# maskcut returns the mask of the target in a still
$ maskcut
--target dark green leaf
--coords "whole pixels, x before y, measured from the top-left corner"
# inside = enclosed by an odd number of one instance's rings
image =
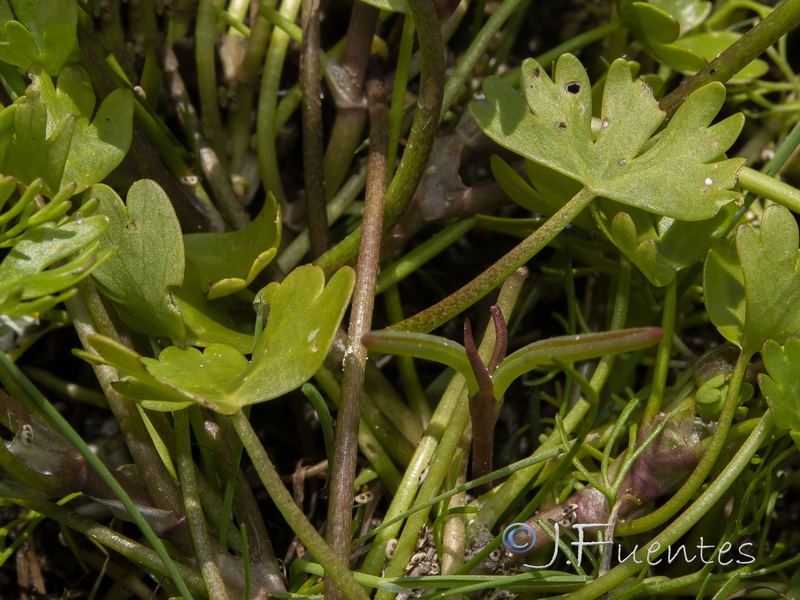
[[[725,234],[736,207],[732,203],[725,206],[713,218],[702,221],[683,221],[657,215],[633,208],[623,209],[618,203],[605,199],[599,199],[595,213],[598,224],[612,242],[637,266],[653,285],[661,287],[673,281],[677,272],[702,260],[714,242]]]

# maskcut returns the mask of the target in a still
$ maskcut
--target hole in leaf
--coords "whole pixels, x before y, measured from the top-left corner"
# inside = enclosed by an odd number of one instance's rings
[[[581,90],[581,84],[577,81],[569,81],[565,86],[566,91],[572,94],[578,94]]]
[[[568,127],[567,123],[566,123],[562,121],[556,123],[555,126],[556,129],[562,131],[566,130]]]

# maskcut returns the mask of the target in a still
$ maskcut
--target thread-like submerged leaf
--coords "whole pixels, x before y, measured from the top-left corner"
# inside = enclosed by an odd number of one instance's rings
[[[632,78],[628,63],[620,58],[612,64],[607,75],[600,116],[602,126],[595,140],[591,130],[592,103],[590,83],[582,64],[573,56],[565,53],[559,60],[552,80],[538,63],[529,59],[522,65],[521,93],[495,76],[484,79],[483,90],[492,108],[473,103],[470,109],[484,132],[501,145],[527,158],[556,170],[580,182],[596,195],[662,215],[689,221],[709,219],[724,205],[741,197],[732,189],[744,159],[719,159],[737,137],[743,125],[743,114],[734,115],[714,125],[710,125],[725,100],[725,87],[718,83],[709,84],[692,93],[676,113],[664,131],[653,137],[665,118],[647,85]]]
[[[267,324],[249,361],[241,352],[226,344],[211,344],[202,352],[196,348],[171,346],[165,349],[157,359],[141,357],[133,351],[102,336],[92,337],[91,344],[104,361],[130,375],[129,379],[114,383],[115,388],[149,408],[157,410],[175,410],[193,403],[198,403],[224,414],[234,414],[247,405],[275,398],[299,387],[314,375],[327,355],[349,301],[354,283],[354,272],[346,267],[337,272],[325,286],[323,270],[310,265],[297,268],[281,283],[271,283],[258,295],[270,308]]]

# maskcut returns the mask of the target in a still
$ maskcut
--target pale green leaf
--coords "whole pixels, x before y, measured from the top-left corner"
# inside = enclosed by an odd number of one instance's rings
[[[758,230],[749,224],[740,226],[733,242],[719,241],[706,258],[705,281],[706,306],[711,320],[724,336],[750,354],[757,352],[766,340],[775,340],[780,344],[800,331],[800,265],[798,261],[798,227],[790,211],[776,203],[765,210]]]
[[[665,118],[647,86],[632,78],[628,63],[621,59],[614,62],[607,75],[601,112],[602,126],[596,140],[591,133],[592,98],[588,78],[582,65],[574,56],[566,54],[559,59],[552,81],[533,59],[523,63],[521,89],[524,98],[508,84],[495,76],[484,79],[483,90],[492,108],[472,103],[471,109],[479,125],[496,142],[529,159],[556,170],[588,187],[594,194],[665,216],[691,221],[710,219],[724,205],[741,197],[732,189],[744,159],[718,159],[735,140],[743,124],[743,115],[734,115],[713,126],[709,125],[725,101],[725,89],[721,83],[708,84],[690,95],[673,117],[664,131],[651,140]]]
[[[677,17],[663,9],[681,12],[681,8],[675,0],[666,0],[659,3],[652,3],[630,0],[619,0],[618,7],[620,16],[629,26],[637,39],[648,52],[659,61],[678,69],[699,70],[707,64],[703,57],[689,49],[674,44],[681,34],[681,24]],[[683,10],[684,16],[696,19],[698,15],[693,13],[693,7]],[[661,4],[662,8],[655,4]]]
[[[57,125],[69,115],[74,115],[75,125],[61,180],[60,186],[73,182],[77,183],[77,193],[103,180],[122,160],[130,147],[132,136],[133,98],[131,92],[125,89],[116,89],[105,98],[94,116],[95,97],[88,75],[81,66],[65,67],[58,78],[57,88],[53,87],[52,79],[47,74],[37,73],[33,78],[33,87],[39,90],[41,99],[47,108],[47,131],[50,135]]]
[[[335,274],[326,287],[322,270],[310,265],[297,268],[281,283],[271,283],[259,295],[261,300],[270,306],[267,324],[249,362],[240,352],[225,344],[212,344],[203,351],[192,348],[169,347],[162,352],[158,359],[143,358],[113,341],[98,336],[89,341],[106,361],[129,374],[131,378],[114,384],[115,388],[150,408],[161,410],[173,410],[190,403],[198,403],[221,413],[234,414],[244,406],[278,397],[298,387],[313,376],[322,364],[330,348],[348,303],[354,282],[353,270],[345,267]]]
[[[70,60],[77,47],[77,32],[78,10],[77,3],[73,0],[47,0],[46,6],[39,0],[11,0],[10,4],[15,20],[9,20],[11,13],[8,2],[3,1],[4,26],[0,28],[0,59],[19,67],[27,69],[34,63],[40,63],[52,75],[57,75],[64,64]]]
[[[94,277],[104,293],[113,301],[121,317],[132,329],[148,335],[169,337],[182,342],[185,336],[184,324],[172,294],[172,288],[183,283],[184,252],[180,226],[169,198],[155,182],[142,179],[131,186],[127,196],[127,207],[113,190],[104,185],[96,185],[86,192],[85,198],[100,198],[99,212],[111,218],[111,226],[102,239],[103,248],[119,246],[117,254],[94,273]]]
[[[1,165],[3,172],[14,177],[22,183],[28,185],[40,178],[45,182],[48,194],[52,195],[59,190],[75,126],[75,116],[71,114],[66,115],[52,127],[48,135],[48,123],[47,110],[38,92],[29,85],[23,101],[15,104],[13,137],[9,141],[5,156],[5,164]],[[30,160],[35,156],[37,160]]]
[[[280,220],[277,201],[269,194],[261,211],[251,224],[241,230],[221,233],[196,233],[183,235],[187,260],[195,266],[198,272],[203,291],[207,293],[209,300],[232,294],[248,286],[274,257],[280,242]]]
[[[783,346],[773,340],[767,341],[762,350],[762,357],[767,374],[762,373],[758,375],[759,386],[774,415],[776,424],[779,428],[800,431],[800,395],[798,391],[800,387],[800,339],[790,337]]]

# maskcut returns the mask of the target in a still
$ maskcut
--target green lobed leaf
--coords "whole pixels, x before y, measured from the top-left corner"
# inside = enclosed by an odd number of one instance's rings
[[[187,260],[196,267],[201,283],[201,287],[210,300],[232,294],[248,286],[275,256],[280,240],[280,217],[277,203],[270,193],[261,211],[251,224],[240,230],[221,233],[196,233],[184,235],[184,243]]]
[[[797,392],[800,387],[800,339],[791,336],[782,347],[778,342],[771,340],[764,344],[761,353],[767,374],[762,373],[758,375],[759,386],[774,415],[776,425],[781,428],[800,432],[800,396]]]
[[[751,355],[758,351],[766,340],[776,340],[779,344],[800,331],[800,266],[798,262],[798,227],[790,211],[783,206],[775,204],[765,210],[758,230],[749,224],[740,226],[733,241],[718,241],[706,259],[704,283],[707,309],[712,322],[725,337]]]
[[[205,347],[217,343],[229,345],[242,353],[249,353],[253,347],[252,324],[246,324],[250,331],[241,331],[226,307],[225,299],[217,300],[209,300],[203,289],[200,277],[194,265],[187,261],[182,286],[173,289],[172,295],[178,307],[186,328],[186,337],[181,343]]]
[[[96,100],[88,75],[82,67],[76,65],[67,67],[59,75],[56,89],[49,75],[34,71],[33,87],[38,90],[47,110],[47,131],[50,135],[59,123],[70,115],[74,115],[75,124],[59,187],[72,182],[77,183],[77,193],[102,180],[118,166],[127,153],[132,139],[133,99],[131,92],[125,89],[116,89],[104,99],[92,121]]]
[[[623,209],[618,203],[605,199],[600,199],[594,212],[599,226],[613,243],[634,263],[655,287],[665,286],[674,280],[678,271],[703,260],[713,243],[724,235],[736,209],[732,203],[725,206],[711,219],[700,221],[683,221],[667,217],[663,217],[632,208]]]
[[[127,207],[112,189],[102,184],[94,186],[86,192],[85,199],[100,198],[99,212],[110,217],[111,225],[101,241],[103,249],[118,246],[120,251],[93,274],[103,293],[113,301],[122,320],[134,330],[148,335],[169,337],[182,342],[185,337],[185,327],[171,290],[183,282],[184,270],[184,250],[180,227],[170,200],[161,188],[152,180],[139,180],[131,186],[126,199]]]
[[[677,20],[680,23],[682,35],[695,28],[701,24],[709,15],[713,8],[712,2],[704,0],[650,0],[650,4],[658,8]]]
[[[39,94],[33,87],[29,86],[26,91],[24,99],[15,104],[13,132],[6,151],[4,164],[0,165],[4,173],[13,176],[23,184],[29,185],[38,178],[45,182],[48,194],[53,194],[59,190],[75,126],[75,115],[67,114],[48,131],[48,122],[47,109]],[[35,156],[37,160],[30,160]]]
[[[492,108],[473,103],[470,108],[476,120],[487,135],[503,146],[531,160],[556,170],[588,187],[595,194],[654,213],[690,221],[709,219],[724,205],[741,197],[731,190],[744,159],[718,159],[739,135],[744,118],[740,113],[712,126],[708,125],[724,103],[725,87],[718,83],[709,84],[692,93],[676,113],[664,131],[650,140],[665,118],[647,85],[632,79],[628,63],[620,58],[612,64],[606,79],[601,112],[602,126],[596,140],[591,133],[592,98],[588,78],[582,65],[574,56],[566,54],[559,58],[552,81],[538,63],[529,59],[523,64],[521,90],[523,95],[497,77],[486,78],[483,85],[484,93]]]
[[[637,40],[647,52],[661,62],[680,70],[700,70],[705,66],[706,60],[694,51],[675,44],[681,34],[681,23],[676,17],[680,15],[696,20],[704,10],[701,6],[696,7],[688,6],[694,2],[679,2],[675,0],[664,0],[652,3],[630,0],[618,0],[619,16],[628,24]],[[678,12],[672,15],[669,11]]]
[[[45,7],[40,0],[11,0],[10,6],[6,0],[0,0],[0,13],[4,26],[0,28],[0,59],[21,68],[28,69],[35,63],[41,64],[51,75],[57,75],[64,64],[70,60],[77,47],[77,30],[78,10],[77,3],[73,0],[47,0]]]
[[[202,352],[196,348],[171,346],[162,351],[158,359],[144,358],[109,339],[96,336],[89,342],[104,360],[130,375],[129,379],[114,384],[115,388],[149,408],[157,410],[174,410],[190,403],[197,403],[225,414],[235,414],[244,406],[278,397],[300,386],[314,375],[327,355],[349,301],[354,283],[354,273],[348,266],[337,272],[326,285],[321,268],[308,265],[293,270],[282,283],[271,283],[259,293],[259,299],[271,306],[267,323],[249,362],[240,352],[224,344],[212,344]]]

